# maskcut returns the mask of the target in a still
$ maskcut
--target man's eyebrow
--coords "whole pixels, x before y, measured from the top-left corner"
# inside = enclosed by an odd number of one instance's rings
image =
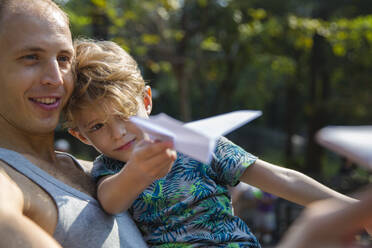
[[[69,49],[64,49],[59,52],[64,53],[66,53],[72,55],[74,54],[74,51]]]
[[[29,52],[27,51],[36,52],[43,52],[46,50],[40,47],[36,47],[32,46],[34,47],[25,47],[19,50],[20,54],[22,52]]]
[[[19,50],[19,53],[26,52],[44,52],[47,50],[45,49],[40,47],[32,46],[33,47],[29,46],[31,47],[25,47]],[[63,53],[64,53],[68,54],[73,55],[73,50],[68,49],[64,49],[58,52]]]

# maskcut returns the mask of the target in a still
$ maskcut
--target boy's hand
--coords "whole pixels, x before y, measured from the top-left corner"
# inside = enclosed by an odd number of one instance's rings
[[[144,176],[146,181],[150,184],[155,180],[163,177],[168,174],[171,169],[174,162],[177,156],[176,152],[173,148],[172,142],[168,141],[152,141],[145,139],[137,143],[129,160],[127,163],[126,167],[130,166],[135,169]]]
[[[131,154],[124,168],[118,173],[114,175],[105,177],[99,182],[97,190],[97,196],[104,210],[109,213],[114,214],[127,210],[138,196],[144,190],[157,179],[164,177],[170,170],[177,156],[172,143],[168,141],[151,141],[148,139],[144,138],[144,140],[140,141],[134,146]]]

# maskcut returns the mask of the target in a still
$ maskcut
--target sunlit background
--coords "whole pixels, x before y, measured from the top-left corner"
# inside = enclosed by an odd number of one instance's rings
[[[263,116],[230,134],[229,138],[250,152],[267,161],[304,172],[331,187],[344,193],[352,192],[371,181],[371,173],[318,146],[314,139],[315,132],[326,125],[372,125],[372,4],[366,0],[291,0],[285,1],[269,0],[75,0],[56,1],[69,13],[73,37],[85,37],[115,41],[128,51],[139,63],[143,76],[154,91],[154,113],[164,112],[173,117],[185,122],[241,109],[263,110]],[[276,198],[274,205],[276,228],[269,243],[274,243],[300,211],[299,207]],[[93,159],[96,153],[69,136],[60,128],[56,135],[58,139],[64,139],[70,142],[70,151],[79,158]]]

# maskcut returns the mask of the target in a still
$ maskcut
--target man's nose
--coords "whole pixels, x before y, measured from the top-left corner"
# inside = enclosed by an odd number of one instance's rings
[[[46,85],[57,86],[63,84],[63,79],[61,69],[59,64],[57,60],[55,59],[52,60],[47,62],[44,69],[44,72],[41,83]]]

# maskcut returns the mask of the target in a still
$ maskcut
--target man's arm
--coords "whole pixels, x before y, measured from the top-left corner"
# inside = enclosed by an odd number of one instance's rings
[[[24,202],[23,193],[14,181],[6,174],[4,170],[0,167],[0,247],[6,247],[10,248],[15,247],[44,247],[46,248],[61,247],[48,233],[30,219],[23,215]]]
[[[305,206],[315,201],[330,198],[335,198],[343,202],[355,202],[356,200],[341,194],[323,185],[311,178],[299,172],[289,169],[277,166],[258,159],[254,164],[247,168],[241,177],[240,180],[264,191],[298,204]]]
[[[344,247],[351,247],[350,243],[353,239],[354,234],[362,230],[364,227],[372,224],[372,189],[370,189],[361,196],[360,201],[350,204],[344,204],[333,199],[323,200],[310,205],[304,212],[295,222],[290,228],[283,239],[277,248],[293,248],[328,247],[335,247],[339,248]]]

